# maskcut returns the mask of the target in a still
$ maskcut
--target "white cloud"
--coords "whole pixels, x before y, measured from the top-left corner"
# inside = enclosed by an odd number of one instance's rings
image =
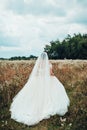
[[[0,51],[25,51],[26,48],[26,51],[30,51],[30,48],[27,48],[21,47],[22,48],[18,47],[13,47],[9,46],[11,47],[5,46],[0,46]]]
[[[18,55],[24,55],[25,53],[26,52],[30,54],[30,53],[34,53],[38,55],[43,49],[45,44],[49,43],[52,40],[61,39],[65,38],[67,34],[80,33],[85,33],[87,32],[86,27],[87,29],[87,18],[85,14],[87,10],[85,5],[80,2],[77,1],[79,0],[72,0],[72,2],[71,2],[68,0],[61,1],[57,0],[44,0],[44,2],[41,1],[43,0],[37,0],[37,2],[34,0],[18,0],[20,1],[14,0],[4,0],[2,1],[0,0],[0,45],[2,49],[2,52],[0,53],[3,57],[3,53],[8,51],[11,53],[8,55],[12,55],[12,51],[10,50],[14,50],[15,51],[14,56],[16,53],[16,51],[19,51]],[[29,48],[28,50],[26,49]],[[24,49],[24,54],[23,52]]]
[[[79,32],[83,33],[87,33],[87,29],[86,26],[82,26],[77,24],[71,24],[70,27],[68,34],[73,35],[75,33],[79,33]]]

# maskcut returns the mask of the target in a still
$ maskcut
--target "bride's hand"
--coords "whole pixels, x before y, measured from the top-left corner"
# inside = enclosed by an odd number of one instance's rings
[[[53,76],[54,76],[54,74],[51,68],[50,69],[50,75]]]

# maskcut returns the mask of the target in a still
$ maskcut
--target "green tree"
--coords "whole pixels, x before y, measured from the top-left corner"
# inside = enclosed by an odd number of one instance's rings
[[[79,34],[74,34],[72,37],[68,34],[66,38],[61,42],[59,40],[53,41],[50,42],[50,45],[46,45],[44,49],[48,54],[49,58],[52,59],[65,59],[63,58],[72,59],[87,59],[87,34],[83,34],[82,36],[79,32]]]

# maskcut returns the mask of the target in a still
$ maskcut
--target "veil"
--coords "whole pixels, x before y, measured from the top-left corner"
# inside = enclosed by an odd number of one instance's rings
[[[47,53],[46,52],[42,52],[38,58],[37,59],[33,69],[26,84],[25,83],[25,87],[29,86],[33,86],[31,85],[35,84],[35,86],[39,87],[40,85],[40,87],[44,86],[42,87],[49,86],[50,76],[50,66]]]
[[[38,76],[42,78],[46,78],[50,76],[50,70],[49,63],[48,56],[46,52],[42,52],[40,56],[39,56],[33,69],[30,76],[30,79],[35,77],[39,77]]]
[[[31,89],[33,84],[38,87],[41,86],[39,87],[43,86],[44,88],[43,89],[46,87],[44,86],[49,86],[50,72],[50,67],[47,53],[46,52],[42,52],[41,54],[36,61],[36,62],[32,71],[30,75],[28,80],[24,86],[19,92],[20,93],[16,95],[13,99],[14,100],[18,95],[22,94],[22,93],[25,88],[25,92],[27,87],[31,87]]]

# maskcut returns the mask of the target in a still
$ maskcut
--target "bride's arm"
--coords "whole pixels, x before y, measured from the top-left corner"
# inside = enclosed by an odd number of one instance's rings
[[[53,76],[54,76],[54,74],[52,68],[52,64],[50,62],[50,75]]]

